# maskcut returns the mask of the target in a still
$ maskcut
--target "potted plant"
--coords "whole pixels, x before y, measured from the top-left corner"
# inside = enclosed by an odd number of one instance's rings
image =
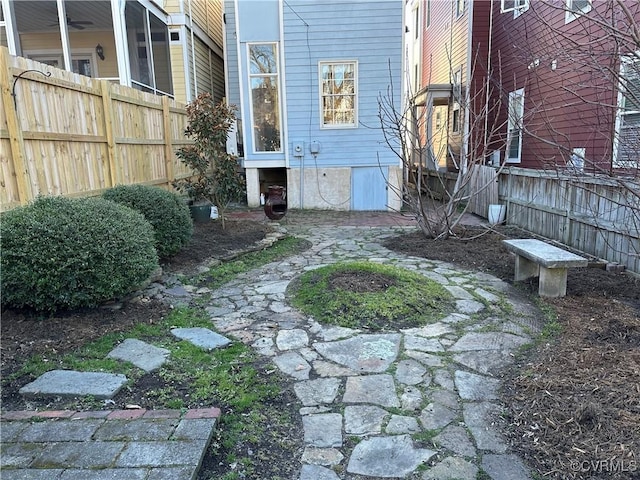
[[[244,179],[238,168],[237,157],[226,152],[226,144],[229,131],[235,119],[235,107],[228,105],[223,102],[215,103],[210,93],[202,93],[186,107],[189,122],[184,135],[195,140],[193,144],[179,149],[176,153],[178,158],[192,171],[192,175],[186,178],[177,180],[172,183],[175,188],[189,197],[194,221],[202,221],[210,218],[211,207],[216,206],[224,229],[225,227],[225,212],[230,202],[240,198],[244,192]]]

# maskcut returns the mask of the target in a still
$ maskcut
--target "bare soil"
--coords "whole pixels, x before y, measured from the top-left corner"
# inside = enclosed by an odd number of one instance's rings
[[[512,369],[505,373],[502,395],[505,411],[503,428],[512,445],[543,479],[603,479],[640,480],[640,280],[628,274],[608,272],[599,268],[569,269],[566,298],[540,300],[537,295],[537,280],[523,282],[517,285],[548,313],[549,321],[559,324],[560,333],[549,338],[541,338],[535,346],[522,354]],[[514,258],[501,246],[501,240],[508,238],[529,238],[528,234],[519,229],[500,227],[493,232],[470,241],[451,240],[437,241],[428,240],[418,233],[396,238],[388,241],[386,247],[413,255],[450,262],[468,269],[486,272],[512,283],[514,270]],[[469,237],[481,232],[472,230],[464,233]]]
[[[543,300],[539,303],[561,327],[561,332],[553,337],[543,339],[519,357],[513,369],[505,373],[505,387],[502,392],[505,408],[504,429],[512,445],[543,478],[564,479],[640,479],[640,307],[640,282],[629,275],[588,268],[569,271],[567,296],[561,299]],[[158,302],[124,303],[121,308],[108,307],[67,313],[45,318],[26,311],[6,310],[2,312],[0,353],[2,378],[14,372],[32,355],[50,356],[70,351],[109,332],[122,331],[139,322],[152,322],[167,314],[168,307]],[[430,241],[417,232],[388,240],[387,247],[407,254],[451,262],[461,267],[490,273],[509,282],[513,279],[514,259],[500,244],[501,239],[528,236],[521,231],[500,226],[493,232],[471,241]],[[243,456],[250,450],[256,463],[256,474],[245,478],[292,478],[301,450],[300,428],[294,421],[299,407],[289,385],[282,384],[282,393],[270,409],[284,421],[267,418],[270,434],[251,445],[227,446],[227,452]],[[224,231],[216,221],[197,225],[191,244],[163,266],[166,271],[189,271],[211,258],[226,259],[243,249],[250,248],[265,235],[267,228],[262,222],[230,221]],[[27,408],[16,391],[32,378],[21,378],[2,386],[2,410]],[[150,377],[130,391],[128,401],[135,400],[145,407],[144,389],[157,387],[158,379]],[[205,460],[201,479],[216,478],[223,470],[219,459],[209,455]],[[340,278],[334,280],[339,288],[363,288],[363,278]],[[536,281],[520,283],[519,287],[536,300]],[[386,279],[372,278],[366,288],[375,290],[385,288]],[[32,403],[27,407],[45,409],[52,405]],[[264,365],[257,366],[262,375],[271,375]],[[123,399],[116,398],[115,408],[123,408]]]

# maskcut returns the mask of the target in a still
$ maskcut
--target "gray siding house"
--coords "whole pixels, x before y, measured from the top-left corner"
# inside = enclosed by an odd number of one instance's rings
[[[227,100],[238,107],[237,137],[230,147],[241,157],[247,178],[247,201],[250,206],[258,206],[262,194],[273,184],[286,186],[288,207],[342,210],[377,210],[400,209],[401,202],[398,193],[402,177],[402,168],[399,160],[385,144],[378,117],[378,98],[391,90],[399,106],[402,102],[402,46],[404,27],[403,2],[376,0],[226,0],[224,8]]]

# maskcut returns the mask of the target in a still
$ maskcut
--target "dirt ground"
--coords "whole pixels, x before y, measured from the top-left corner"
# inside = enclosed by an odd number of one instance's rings
[[[505,373],[504,404],[504,430],[513,446],[543,478],[572,479],[640,479],[640,282],[628,275],[589,268],[569,271],[567,296],[561,299],[540,301],[540,305],[561,328],[561,334],[543,339],[519,357],[513,369]],[[2,312],[1,333],[1,373],[3,378],[17,370],[25,359],[36,354],[45,356],[70,351],[85,343],[109,332],[125,330],[137,322],[148,322],[167,314],[167,306],[152,301],[144,304],[124,303],[121,308],[106,307],[43,318],[29,312],[6,310]],[[499,243],[505,237],[523,237],[523,232],[501,226],[494,232],[472,241],[429,241],[417,232],[387,241],[387,247],[404,253],[451,262],[461,267],[490,273],[509,282],[513,279],[514,259]],[[226,258],[233,252],[253,245],[264,236],[268,228],[264,223],[248,221],[229,221],[224,231],[218,222],[197,225],[192,241],[183,251],[164,265],[165,272],[190,270],[209,258]],[[273,477],[291,469],[291,458],[297,458],[299,437],[274,452],[272,441],[267,437],[255,458],[264,458],[264,472],[273,472]],[[27,408],[16,391],[32,378],[21,378],[2,386],[2,410]],[[290,393],[283,392],[284,403],[274,406],[295,416],[298,407]],[[518,286],[535,297],[537,287],[534,280]],[[205,468],[215,471],[215,458],[205,460]],[[140,385],[139,403],[144,404],[144,385]],[[51,406],[31,403],[28,407],[44,409]],[[280,426],[283,435],[287,426]]]
[[[560,328],[559,334],[541,340],[531,349],[521,355],[512,369],[505,374],[502,400],[505,408],[504,430],[512,445],[544,479],[640,479],[640,280],[627,274],[613,273],[597,268],[569,269],[566,298],[539,300],[539,305]],[[387,247],[404,253],[450,262],[463,267],[492,274],[513,284],[514,259],[501,245],[501,239],[526,237],[526,231],[501,226],[498,230],[471,241],[429,241],[418,232],[388,241]],[[537,280],[517,285],[537,302]]]

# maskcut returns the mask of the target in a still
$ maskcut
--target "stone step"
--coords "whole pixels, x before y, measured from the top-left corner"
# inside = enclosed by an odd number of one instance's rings
[[[85,396],[90,395],[97,399],[109,399],[116,395],[128,380],[124,375],[98,372],[82,372],[70,370],[53,370],[43,374],[36,379],[20,389],[19,393],[26,398],[36,398],[52,396],[69,397]]]

